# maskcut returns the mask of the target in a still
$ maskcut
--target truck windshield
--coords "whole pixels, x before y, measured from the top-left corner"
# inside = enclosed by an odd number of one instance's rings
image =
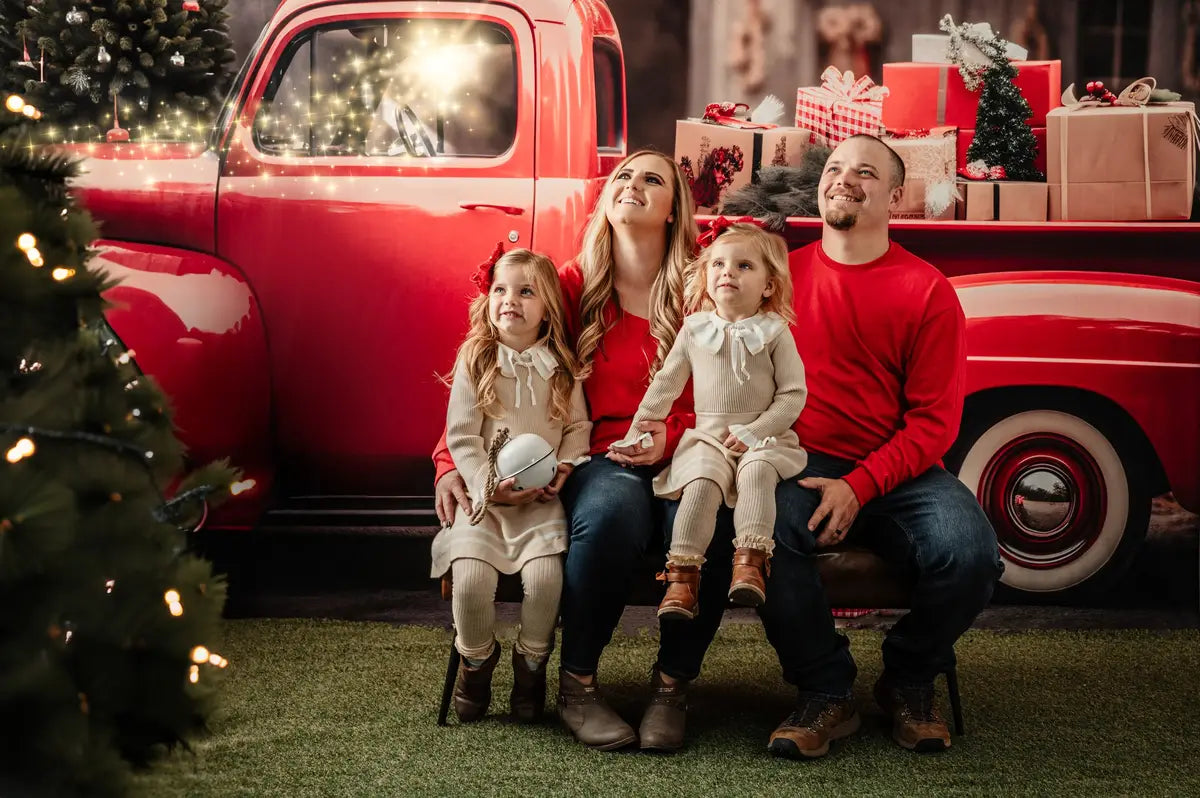
[[[515,138],[517,98],[516,53],[510,33],[498,24],[476,20],[423,18],[344,23],[306,30],[290,43],[272,76],[254,123],[255,142],[263,152],[296,156],[365,155],[407,157],[459,156],[492,158],[509,150]]]

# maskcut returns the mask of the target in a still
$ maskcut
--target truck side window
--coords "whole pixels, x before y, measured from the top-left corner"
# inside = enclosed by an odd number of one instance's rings
[[[515,141],[517,104],[516,50],[510,32],[497,24],[476,20],[420,19],[350,22],[307,30],[290,43],[268,85],[253,126],[255,143],[264,153],[293,156],[496,157],[505,153]]]
[[[594,42],[593,55],[596,100],[597,138],[598,149],[602,152],[620,153],[624,144],[622,140],[624,101],[622,93],[621,56],[614,46],[605,40],[597,38]]]

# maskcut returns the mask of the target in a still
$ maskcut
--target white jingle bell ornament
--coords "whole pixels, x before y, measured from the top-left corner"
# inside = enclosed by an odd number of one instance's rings
[[[496,469],[499,481],[515,477],[514,490],[536,489],[548,486],[555,478],[557,471],[557,461],[553,447],[543,438],[533,433],[525,433],[516,436],[505,444],[497,454]]]

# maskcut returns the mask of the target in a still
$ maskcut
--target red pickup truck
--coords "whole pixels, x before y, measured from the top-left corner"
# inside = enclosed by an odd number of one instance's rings
[[[568,259],[605,176],[627,150],[622,48],[612,15],[602,0],[405,1],[283,0],[243,67],[206,145],[91,145],[78,188],[83,201],[104,226],[95,257],[121,284],[108,292],[110,326],[173,399],[181,435],[199,460],[229,455],[259,486],[209,522],[228,530],[266,524],[342,523],[398,530],[432,524],[430,453],[443,427],[445,391],[438,381],[465,329],[469,272],[499,239]],[[974,490],[997,528],[1007,566],[1004,580],[1014,591],[1054,596],[1101,584],[1128,564],[1145,535],[1152,496],[1171,490],[1182,505],[1200,511],[1200,290],[1195,263],[1200,227],[1193,224],[974,223],[899,221],[893,237],[943,270],[955,283],[968,318],[969,382],[961,435],[946,463]],[[794,219],[786,233],[793,248],[820,235],[816,219]]]

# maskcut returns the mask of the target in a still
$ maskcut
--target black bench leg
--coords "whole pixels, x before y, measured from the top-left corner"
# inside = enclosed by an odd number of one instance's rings
[[[956,672],[956,668],[952,666],[944,672],[953,718],[955,729],[955,733],[960,736],[964,734],[964,725],[959,691]]]
[[[461,656],[452,642],[445,680],[441,698],[437,722],[437,726],[446,726],[448,713],[455,681],[459,667]]]

